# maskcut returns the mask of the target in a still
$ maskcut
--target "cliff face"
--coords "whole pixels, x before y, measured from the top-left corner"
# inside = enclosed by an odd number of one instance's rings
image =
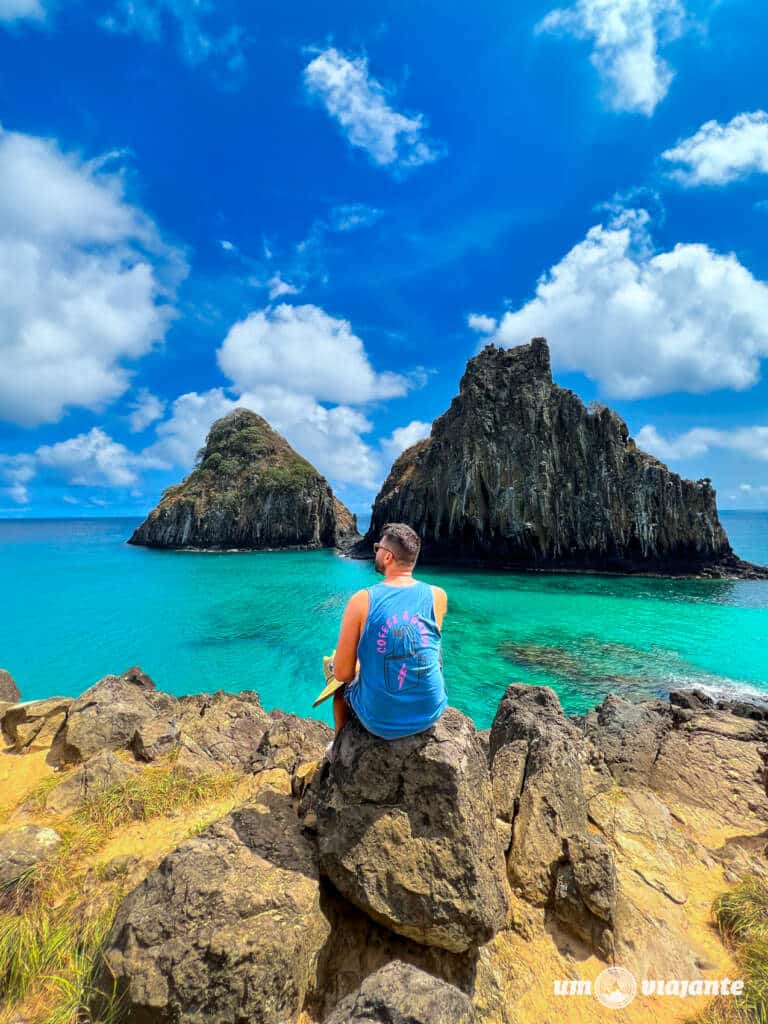
[[[179,484],[167,489],[158,505],[135,531],[128,543],[163,548],[246,548],[331,547],[356,534],[356,519],[334,495],[325,478],[261,417],[247,409],[238,408],[212,425],[194,471]]]
[[[424,560],[476,561],[513,567],[655,572],[759,574],[759,570],[736,558],[718,518],[714,491],[708,480],[688,481],[673,473],[657,459],[637,448],[620,416],[605,407],[587,408],[576,394],[552,382],[548,344],[541,338],[509,350],[490,345],[468,362],[459,390],[448,411],[434,421],[430,438],[413,445],[398,458],[374,503],[370,528],[360,552],[379,536],[382,525],[389,521],[405,521],[422,535]]]

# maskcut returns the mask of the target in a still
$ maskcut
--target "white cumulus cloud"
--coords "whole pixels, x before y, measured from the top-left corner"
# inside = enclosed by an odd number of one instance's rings
[[[518,310],[506,312],[491,340],[506,346],[518,345],[542,334],[549,339],[555,368],[582,372],[599,383],[605,395],[629,399],[678,391],[704,393],[723,388],[744,390],[759,381],[761,359],[768,354],[768,285],[754,277],[733,254],[721,254],[700,243],[677,244],[669,251],[655,253],[643,211],[627,211],[607,225],[597,225],[537,282],[535,297]]]
[[[675,146],[663,152],[662,158],[675,166],[670,171],[671,176],[685,186],[710,185],[724,185],[756,173],[768,173],[768,113],[759,110],[751,113],[741,113],[724,125],[713,119],[704,123],[695,134],[677,142]]]
[[[408,381],[403,376],[392,373],[378,373],[372,368],[361,339],[353,333],[349,321],[332,317],[318,306],[281,304],[252,313],[230,329],[217,355],[219,366],[240,392],[260,390],[266,387],[285,388],[298,395],[310,396],[319,401],[354,404],[401,395],[408,389]]]
[[[602,79],[604,95],[609,106],[618,111],[632,111],[650,115],[668,91],[675,72],[659,52],[663,44],[680,36],[685,28],[685,10],[680,0],[577,0],[572,6],[554,9],[537,24],[537,31],[567,34],[592,41],[591,61]]]
[[[676,461],[698,457],[707,453],[714,448],[722,449],[758,460],[768,461],[768,426],[747,426],[726,430],[703,427],[696,427],[672,437],[663,437],[654,425],[648,424],[640,429],[635,440],[639,447],[665,461]]]
[[[136,482],[142,469],[154,467],[159,468],[159,463],[131,450],[114,440],[99,427],[94,427],[89,431],[51,445],[39,446],[35,453],[37,465],[53,470],[59,474],[70,484],[80,486],[91,486],[102,485],[119,487],[132,485]]]
[[[172,404],[171,415],[156,427],[156,441],[144,449],[143,456],[168,468],[179,467],[188,471],[192,469],[197,454],[213,422],[233,410],[239,404],[226,396],[223,388],[213,388],[203,393],[189,392],[177,397]]]
[[[467,319],[467,323],[470,329],[480,334],[489,334],[494,332],[498,325],[496,319],[490,316],[481,314],[470,314]]]
[[[429,437],[431,432],[432,424],[424,421],[413,420],[406,425],[395,429],[389,437],[382,438],[380,443],[383,453],[392,463],[404,451],[419,441]]]
[[[69,406],[100,409],[127,390],[131,376],[125,361],[138,359],[163,337],[173,313],[170,303],[174,286],[185,269],[181,255],[161,243],[152,221],[125,199],[121,173],[107,168],[115,155],[89,162],[74,154],[64,152],[53,141],[0,129],[0,357],[4,366],[0,381],[0,418],[28,426],[58,421]]]
[[[388,92],[381,83],[370,75],[367,58],[349,58],[331,46],[319,54],[304,68],[304,82],[309,93],[323,102],[329,114],[338,122],[351,145],[365,150],[376,165],[394,167],[416,167],[434,161],[441,153],[424,135],[425,124],[422,114],[408,116],[395,110],[390,104]]]

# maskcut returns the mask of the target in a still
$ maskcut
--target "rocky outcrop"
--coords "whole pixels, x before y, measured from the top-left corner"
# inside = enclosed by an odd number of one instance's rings
[[[118,758],[112,751],[104,750],[90,758],[72,772],[46,796],[45,808],[60,814],[74,809],[89,800],[96,798],[101,793],[125,782],[136,772],[131,766]]]
[[[37,749],[45,749],[49,747],[66,719],[68,709],[73,703],[72,698],[53,698],[27,702],[8,706],[2,714],[2,730],[16,752],[25,752]]]
[[[355,518],[333,494],[328,483],[309,462],[297,453],[263,418],[245,408],[239,408],[213,423],[193,472],[180,483],[165,490],[160,502],[128,540],[132,544],[160,548],[234,549],[311,548],[332,547],[358,536]]]
[[[768,752],[768,721],[761,717],[766,709],[740,702],[715,701],[692,694],[676,694],[676,704],[659,701],[631,702],[612,695],[581,719],[581,727],[615,779],[623,785],[652,790],[663,798],[671,798],[693,807],[716,807],[723,821],[763,823],[768,819],[768,795],[766,791]]]
[[[0,703],[17,703],[20,699],[21,695],[18,687],[10,672],[4,669],[0,669]]]
[[[727,973],[732,966],[711,924],[711,900],[730,883],[755,876],[768,880],[765,821],[768,816],[768,707],[713,699],[701,691],[672,692],[671,699],[631,703],[612,696],[586,715],[566,717],[552,689],[514,684],[505,691],[490,731],[479,735],[469,720],[452,708],[425,733],[390,743],[369,735],[354,720],[345,724],[327,758],[328,726],[279,711],[264,712],[256,693],[177,696],[162,693],[138,667],[120,676],[108,676],[67,707],[50,751],[66,752],[62,782],[50,790],[45,759],[0,751],[2,776],[14,791],[13,767],[21,771],[18,805],[8,804],[0,828],[0,886],[20,908],[29,891],[12,883],[45,867],[71,866],[72,850],[60,839],[87,817],[90,798],[131,780],[125,797],[172,764],[212,781],[211,801],[198,819],[174,811],[154,824],[132,821],[109,837],[109,846],[82,875],[82,907],[126,893],[106,945],[97,988],[107,993],[115,983],[127,1020],[151,1024],[251,1021],[269,1024],[348,1024],[466,1020],[481,1024],[511,1024],[540,1019],[555,977],[592,978],[614,960],[641,977],[699,977],[704,972]],[[232,800],[219,801],[216,772],[237,777]],[[10,718],[14,729],[29,715],[21,704]],[[19,828],[17,814],[27,821],[40,812],[41,822]],[[637,1024],[651,1011],[638,999]],[[93,753],[89,732],[105,746]]]
[[[387,521],[405,521],[422,536],[422,561],[471,561],[513,568],[589,570],[670,574],[768,576],[768,569],[748,564],[735,557],[718,517],[714,491],[708,480],[688,481],[673,473],[661,461],[637,448],[620,416],[603,406],[586,407],[576,394],[552,382],[548,344],[540,337],[528,344],[507,350],[490,345],[470,361],[449,409],[433,423],[430,437],[412,446],[397,459],[375,501],[367,537],[356,549],[361,557],[370,557],[370,547]]]
[[[68,707],[66,716],[52,744],[51,757],[56,764],[81,763],[99,752],[127,749],[131,748],[142,728],[151,726],[155,740],[169,731],[168,723],[178,712],[178,701],[172,695],[156,690],[154,682],[136,666],[120,676],[107,676],[88,689]]]
[[[467,996],[454,987],[410,965],[397,961],[393,961],[367,977],[356,993],[344,1000],[323,1024],[437,1024],[443,1022],[454,1024],[474,1024],[476,1019],[471,1002]]]
[[[510,882],[516,892],[530,904],[552,909],[556,917],[604,957],[613,952],[617,896],[616,875],[610,848],[588,834],[588,809],[582,769],[590,755],[579,729],[567,719],[554,692],[548,688],[512,684],[506,691],[498,708],[490,733],[489,756],[498,816],[512,824],[507,861]]]
[[[459,953],[488,941],[504,924],[507,908],[502,852],[496,838],[490,781],[487,766],[472,723],[452,708],[430,729],[415,736],[388,742],[371,735],[355,720],[347,723],[335,742],[333,757],[312,783],[321,871],[344,897],[389,929],[423,943]]]
[[[329,925],[320,908],[320,892],[315,856],[286,797],[267,790],[254,804],[239,809],[171,852],[121,906],[107,944],[101,990],[108,992],[114,979],[128,1018],[148,1024],[163,1024],[171,1020],[183,1023],[229,1024],[233,1021],[253,1021],[262,1024],[289,1024],[296,1021],[315,975],[319,954],[330,933]]]
[[[53,855],[62,842],[61,836],[53,829],[32,824],[8,831],[0,835],[0,890],[17,881],[41,862]]]

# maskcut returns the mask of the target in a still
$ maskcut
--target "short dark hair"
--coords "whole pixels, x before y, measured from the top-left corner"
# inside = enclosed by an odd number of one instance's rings
[[[421,542],[417,533],[409,526],[403,523],[386,523],[382,529],[381,540],[391,549],[396,561],[406,565],[414,565],[418,558],[421,546]]]

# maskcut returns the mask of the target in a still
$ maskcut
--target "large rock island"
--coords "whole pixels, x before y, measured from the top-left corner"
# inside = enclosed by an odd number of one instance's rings
[[[212,425],[194,471],[179,484],[166,489],[158,505],[134,532],[128,543],[160,548],[237,549],[302,548],[332,547],[357,534],[356,518],[334,495],[326,479],[260,416],[245,408],[237,408]]]
[[[537,337],[529,344],[506,350],[490,344],[468,362],[458,393],[448,410],[434,421],[430,437],[413,445],[396,460],[374,503],[369,532],[356,551],[365,557],[387,521],[405,521],[421,534],[423,561],[473,562],[513,568],[659,573],[673,575],[768,576],[768,570],[745,562],[734,555],[718,516],[714,490],[708,480],[687,481],[635,445],[623,420],[606,406],[586,406],[575,393],[553,383],[547,341]]]

